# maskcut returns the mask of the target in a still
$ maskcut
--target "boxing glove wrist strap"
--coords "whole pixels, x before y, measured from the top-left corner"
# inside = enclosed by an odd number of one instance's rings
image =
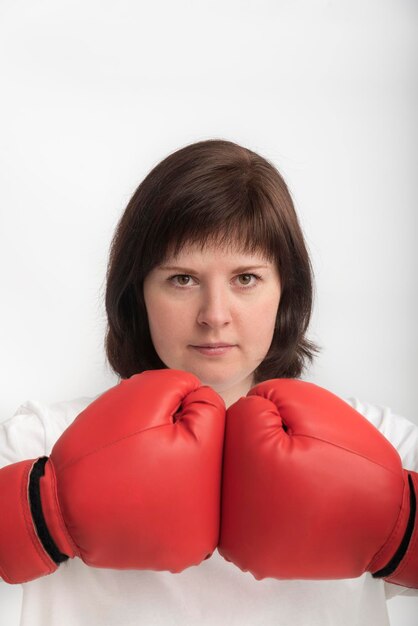
[[[42,506],[40,488],[40,479],[45,473],[45,465],[48,461],[48,457],[41,457],[35,463],[30,474],[29,485],[29,499],[31,512],[33,521],[36,528],[37,534],[45,550],[50,557],[57,565],[69,559],[68,555],[62,553],[54,541],[47,526]]]
[[[40,576],[54,572],[58,567],[45,550],[39,538],[32,514],[29,499],[29,487],[31,470],[38,459],[30,459],[5,466],[0,469],[0,499],[7,505],[2,508],[0,516],[0,575],[8,584],[24,583]]]
[[[414,588],[418,588],[418,521],[417,510],[418,474],[414,472],[408,472],[409,498],[409,515],[404,534],[400,543],[396,551],[388,563],[382,568],[371,575],[376,578],[382,578],[391,583]]]

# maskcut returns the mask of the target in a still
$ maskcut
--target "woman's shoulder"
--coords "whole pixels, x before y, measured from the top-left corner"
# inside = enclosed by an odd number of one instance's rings
[[[418,425],[411,420],[397,412],[393,411],[391,407],[379,404],[374,404],[361,399],[355,396],[351,396],[342,398],[376,427],[390,442],[397,450],[402,460],[404,468],[418,471]]]
[[[29,399],[20,404],[12,416],[0,423],[0,467],[25,459],[49,454],[55,442],[70,424],[97,396],[91,397],[81,396],[74,399],[47,403],[33,399]]]

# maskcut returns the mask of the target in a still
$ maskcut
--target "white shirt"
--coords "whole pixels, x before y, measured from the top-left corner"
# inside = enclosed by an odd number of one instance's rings
[[[259,626],[384,626],[389,624],[386,600],[398,594],[418,595],[418,591],[374,579],[367,573],[358,578],[320,581],[264,579],[258,582],[249,572],[245,572],[223,559],[216,550],[209,559],[180,573],[104,569],[88,567],[78,558],[70,559],[60,565],[55,573],[23,584],[22,608],[20,626],[204,626]],[[0,423],[0,467],[29,458],[49,455],[56,440],[81,411],[96,398],[82,398],[45,405],[35,401],[28,401],[21,405],[12,417]],[[401,416],[395,415],[390,409],[349,398],[347,402],[374,424],[400,453],[404,468],[418,471],[418,426]]]

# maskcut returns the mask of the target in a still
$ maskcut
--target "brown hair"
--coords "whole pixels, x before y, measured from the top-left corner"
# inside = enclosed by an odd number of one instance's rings
[[[282,289],[272,342],[267,355],[254,372],[254,384],[272,378],[297,378],[322,348],[305,337],[311,316],[313,303],[313,271],[303,236],[289,191],[282,177],[272,163],[255,152],[227,140],[209,139],[188,145],[170,154],[152,169],[136,189],[119,221],[111,243],[106,279],[105,304],[108,322],[105,340],[106,356],[114,372],[124,379],[145,370],[167,368],[156,352],[151,339],[143,293],[143,283],[148,272],[173,254],[177,255],[185,244],[235,246],[247,253],[261,253],[270,261],[276,261]]]

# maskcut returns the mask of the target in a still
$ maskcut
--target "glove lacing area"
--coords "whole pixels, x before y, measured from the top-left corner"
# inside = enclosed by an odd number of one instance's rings
[[[45,550],[51,558],[57,565],[64,561],[68,560],[69,556],[60,552],[51,535],[46,524],[42,508],[40,489],[40,480],[45,472],[45,465],[49,457],[42,457],[37,460],[32,469],[29,480],[29,499],[32,518],[39,538]]]
[[[376,578],[387,577],[393,573],[399,565],[404,557],[408,548],[412,535],[414,529],[416,513],[416,494],[411,476],[408,473],[408,481],[410,489],[409,496],[410,494],[410,509],[408,521],[405,533],[399,546],[392,558],[386,566],[378,571],[372,574],[372,577]]]

